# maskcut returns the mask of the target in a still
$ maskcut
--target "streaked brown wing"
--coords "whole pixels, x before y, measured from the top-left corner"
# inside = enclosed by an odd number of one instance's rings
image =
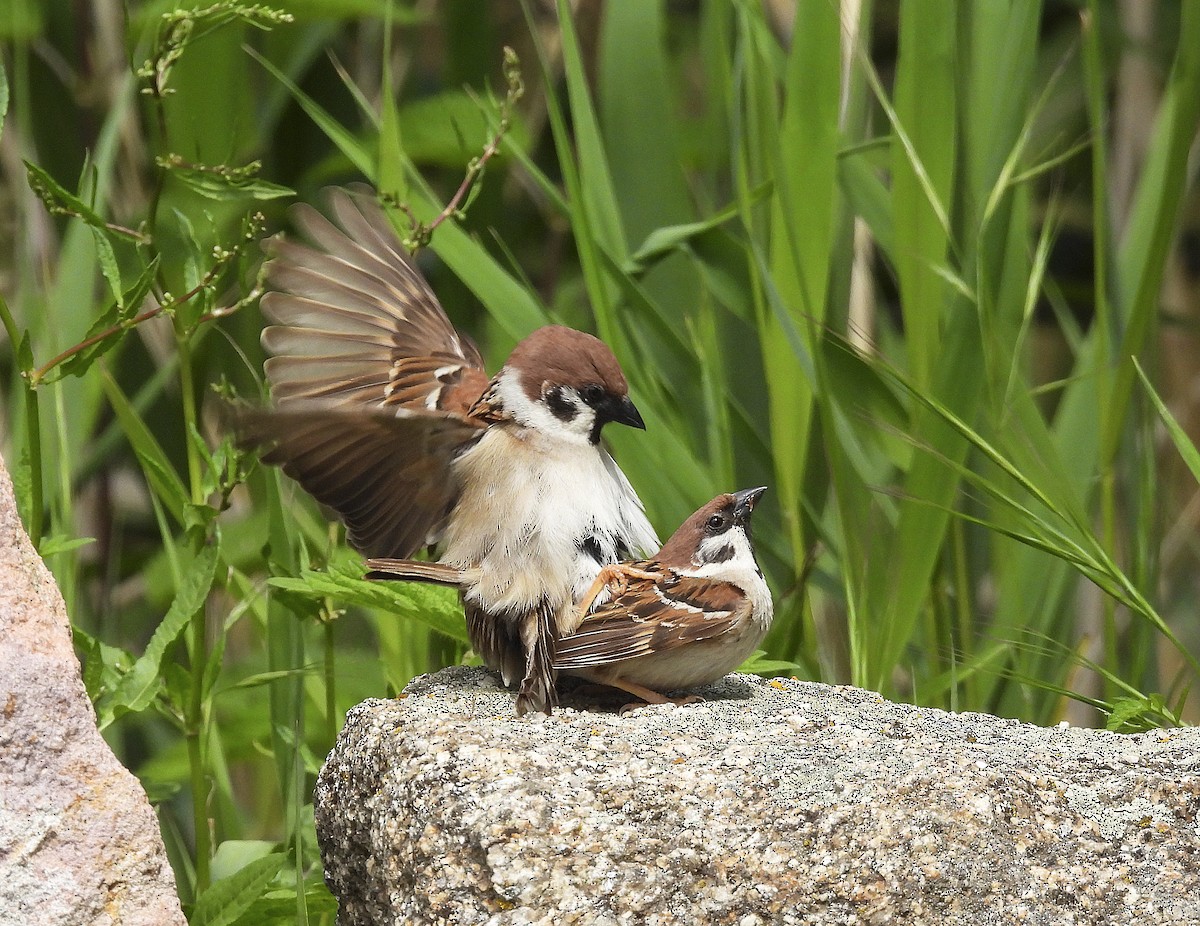
[[[718,637],[737,628],[746,618],[750,604],[743,592],[731,583],[682,576],[671,571],[672,578],[664,581],[636,580],[629,582],[626,591],[585,617],[576,632],[559,640],[553,666],[560,671],[601,666],[675,649]],[[661,568],[661,564],[650,562],[633,564],[647,572]]]
[[[262,461],[279,465],[317,500],[337,511],[348,527],[348,543],[367,556],[406,559],[436,539],[459,491],[449,467],[455,455],[483,434],[480,425],[456,415],[398,409],[353,411],[310,402],[279,409],[246,409],[235,412],[235,426],[239,444],[264,448]]]
[[[293,209],[295,221],[315,247],[278,238],[269,243],[268,281],[276,290],[262,297],[262,311],[274,324],[263,331],[263,346],[273,355],[265,367],[276,404],[319,399],[336,405],[361,408],[384,404],[413,408],[438,408],[463,413],[486,389],[488,380],[477,347],[454,329],[438,301],[410,260],[385,214],[367,191],[332,190],[329,205],[337,224],[303,203]]]

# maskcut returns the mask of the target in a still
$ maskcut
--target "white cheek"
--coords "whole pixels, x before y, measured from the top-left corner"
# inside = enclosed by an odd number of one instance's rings
[[[744,531],[739,527],[734,527],[719,535],[702,539],[694,559],[698,565],[708,565],[717,569],[723,566],[730,568],[743,568],[748,564],[752,566],[755,561],[749,541]]]
[[[702,540],[695,558],[697,567],[684,571],[686,575],[729,582],[741,588],[751,600],[756,618],[765,625],[769,624],[774,609],[769,590],[755,559],[748,537],[741,528],[735,527],[720,536]],[[732,546],[733,555],[721,562],[707,561],[702,557],[720,555],[724,546]]]
[[[595,420],[595,411],[573,395],[569,398],[578,410],[570,421],[564,421],[553,414],[544,402],[531,400],[521,386],[518,375],[506,369],[498,377],[496,390],[505,409],[520,424],[546,434],[550,434],[580,443],[590,443]]]

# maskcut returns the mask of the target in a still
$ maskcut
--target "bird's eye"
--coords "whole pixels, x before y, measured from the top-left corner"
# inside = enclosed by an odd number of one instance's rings
[[[720,533],[725,527],[728,519],[722,514],[714,514],[708,518],[705,526],[708,533],[713,534]]]
[[[584,402],[592,406],[596,405],[604,398],[604,391],[603,387],[595,383],[589,383],[580,388],[579,393]]]

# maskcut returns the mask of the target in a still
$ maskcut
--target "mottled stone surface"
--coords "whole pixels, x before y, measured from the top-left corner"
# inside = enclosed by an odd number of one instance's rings
[[[62,597],[50,574],[34,550],[16,512],[9,475],[0,460],[0,924],[51,926],[156,926],[185,923],[155,815],[137,779],[121,765],[97,731],[95,715],[83,685]]]
[[[415,680],[401,700],[365,702],[354,709],[316,787],[317,822],[329,883],[342,902],[339,924],[445,923],[732,924],[1198,924],[1200,914],[1200,729],[1122,736],[1084,729],[1042,728],[980,714],[955,714],[889,703],[869,691],[732,675],[706,692],[709,701],[684,707],[658,706],[627,714],[571,709],[517,719],[508,693],[483,670],[455,668]]]

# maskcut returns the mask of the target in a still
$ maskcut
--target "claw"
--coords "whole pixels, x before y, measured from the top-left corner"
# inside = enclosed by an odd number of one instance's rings
[[[577,613],[577,622],[581,622],[590,611],[596,599],[605,588],[610,588],[610,598],[615,598],[626,591],[630,579],[634,578],[652,581],[658,581],[665,577],[663,572],[640,569],[630,564],[618,563],[602,567],[592,585],[580,600]]]

